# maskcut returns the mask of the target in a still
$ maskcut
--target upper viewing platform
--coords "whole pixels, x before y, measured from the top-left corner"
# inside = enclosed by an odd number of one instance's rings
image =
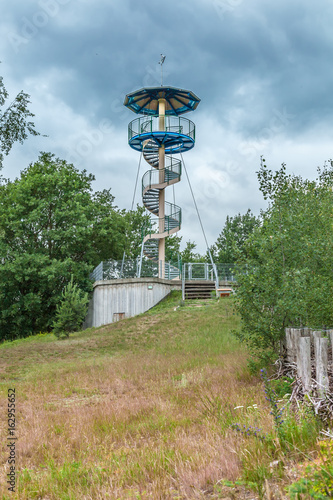
[[[193,122],[185,118],[179,116],[183,114],[195,110],[199,104],[200,100],[193,92],[186,90],[168,86],[162,86],[158,87],[150,87],[141,89],[126,95],[124,105],[134,112],[143,116],[132,121],[129,125],[129,145],[134,149],[142,151],[147,141],[152,140],[159,147],[164,147],[166,154],[180,153],[189,150],[194,146],[195,140],[195,126]]]
[[[195,141],[195,126],[193,122],[185,118],[173,116],[165,117],[143,116],[131,121],[128,127],[128,138],[129,144],[134,150],[142,151],[145,145],[149,140],[153,140],[158,146],[165,146],[165,154],[170,154],[183,152],[193,148]]]

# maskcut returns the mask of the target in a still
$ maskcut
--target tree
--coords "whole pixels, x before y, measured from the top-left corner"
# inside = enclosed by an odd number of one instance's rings
[[[172,235],[167,237],[165,243],[165,258],[166,262],[169,262],[178,263],[179,258],[181,258],[180,250],[180,246],[182,238],[183,237],[176,235],[178,234],[174,234]]]
[[[28,106],[30,102],[30,96],[22,91],[21,91],[3,112],[0,108],[0,168],[1,170],[4,157],[4,155],[8,155],[14,143],[19,142],[22,144],[29,134],[35,136],[40,135],[35,129],[35,124],[28,119],[35,115],[29,111]],[[0,75],[0,107],[5,106],[9,95],[3,83],[3,79]]]
[[[234,263],[237,259],[242,251],[245,242],[252,233],[254,229],[258,225],[259,221],[253,214],[249,208],[246,213],[243,215],[239,213],[233,217],[227,216],[226,219],[225,225],[216,242],[212,249],[212,253],[216,262],[223,263]]]
[[[276,173],[268,169],[263,160],[258,176],[261,191],[269,202],[269,207],[261,216],[262,220],[245,243],[242,259],[242,271],[238,276],[237,307],[242,319],[242,328],[238,336],[247,343],[255,356],[265,359],[271,359],[278,354],[285,327],[295,327],[306,326],[317,328],[326,325],[333,325],[333,311],[331,307],[333,299],[333,279],[331,271],[333,264],[333,232],[332,217],[333,195],[333,166],[332,162],[321,170],[316,181],[310,181],[297,176],[287,174],[285,164]]]
[[[145,207],[140,206],[138,204],[136,210],[132,210],[128,211],[123,210],[122,212],[125,222],[125,238],[124,243],[125,259],[134,259],[140,256],[142,240],[143,234],[142,235],[143,227],[149,223],[150,217],[145,208]]]
[[[92,285],[88,275],[100,261],[110,258],[121,258],[125,242],[125,224],[123,215],[113,204],[114,198],[108,189],[93,194],[91,184],[95,177],[84,170],[81,172],[71,165],[49,153],[42,153],[38,160],[22,172],[20,178],[13,181],[5,181],[0,187],[0,255],[1,259],[0,274],[0,326],[1,338],[13,338],[27,335],[40,330],[50,330],[54,317],[55,311],[63,290],[73,273],[77,285],[84,291],[90,291]]]
[[[205,257],[200,255],[199,253],[195,253],[194,251],[197,245],[196,243],[189,240],[186,243],[185,249],[181,252],[180,251],[181,258],[183,263],[196,263],[205,262]]]
[[[70,282],[66,286],[62,294],[62,300],[57,306],[55,319],[53,325],[53,332],[58,338],[62,336],[68,337],[70,333],[78,330],[82,325],[87,313],[89,300],[88,297],[88,293],[83,293],[74,283],[72,274]]]

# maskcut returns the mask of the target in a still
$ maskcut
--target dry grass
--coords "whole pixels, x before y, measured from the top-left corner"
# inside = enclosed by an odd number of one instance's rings
[[[211,301],[209,306],[174,309],[180,298],[176,295],[147,314],[104,327],[74,334],[68,340],[58,341],[52,334],[0,345],[1,377],[1,401],[6,402],[7,389],[14,386],[17,394],[17,456],[18,482],[17,493],[8,495],[6,481],[8,451],[2,446],[1,467],[1,498],[58,500],[87,499],[184,499],[223,498],[224,492],[216,487],[222,479],[233,481],[240,475],[244,440],[229,428],[232,421],[246,419],[269,428],[272,424],[267,411],[259,380],[250,376],[246,368],[246,354],[231,335],[229,330],[238,326],[238,319],[233,313],[233,300]],[[6,442],[7,428],[5,409],[3,404],[0,412],[1,442]],[[252,409],[255,402],[259,410]]]

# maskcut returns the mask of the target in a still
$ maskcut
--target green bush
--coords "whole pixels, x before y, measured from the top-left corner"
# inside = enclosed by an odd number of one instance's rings
[[[262,164],[258,177],[261,192],[269,202],[267,210],[261,213],[261,221],[244,244],[242,255],[238,263],[236,305],[242,321],[241,328],[237,335],[240,340],[246,343],[255,360],[260,359],[263,363],[274,360],[279,354],[281,341],[284,337],[285,327],[305,325],[313,329],[319,325],[333,325],[333,311],[331,306],[333,299],[333,279],[331,271],[333,264],[333,236],[332,215],[333,193],[333,162],[321,169],[315,182],[287,173],[284,165],[275,173]]]
[[[71,280],[65,288],[62,294],[62,299],[56,310],[56,318],[53,324],[53,332],[58,338],[62,337],[68,337],[70,333],[78,330],[81,326],[87,313],[89,300],[87,293],[82,292],[73,281],[73,274]]]
[[[279,398],[282,398],[287,395],[292,393],[292,389],[293,389],[292,385],[294,381],[291,377],[284,376],[280,378],[275,380],[271,380],[270,383]]]

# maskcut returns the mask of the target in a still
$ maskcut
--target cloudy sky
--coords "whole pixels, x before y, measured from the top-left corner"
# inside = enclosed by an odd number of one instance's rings
[[[250,207],[256,215],[265,203],[259,191],[256,175],[262,154],[272,169],[277,169],[285,161],[289,171],[311,178],[316,177],[316,168],[332,157],[333,93],[333,2],[301,0],[270,2],[259,0],[169,0],[165,2],[145,0],[16,0],[1,3],[0,71],[12,99],[21,89],[30,94],[36,128],[48,137],[31,138],[22,145],[16,145],[5,161],[3,176],[13,179],[30,163],[36,160],[40,151],[50,151],[95,175],[94,190],[110,187],[120,208],[130,209],[140,154],[130,148],[127,142],[127,124],[137,116],[122,105],[125,94],[140,88],[160,84],[160,54],[165,53],[164,84],[192,90],[201,100],[197,111],[184,115],[196,123],[196,146],[183,155],[210,244],[215,241],[224,224],[226,216],[244,212]],[[195,213],[187,181],[184,175],[182,182],[176,185],[176,201],[183,209],[182,241],[195,240],[201,253],[205,250],[204,240]],[[142,162],[140,176],[149,168]],[[172,202],[172,188],[168,188],[167,197]],[[138,189],[136,201],[142,200]]]

